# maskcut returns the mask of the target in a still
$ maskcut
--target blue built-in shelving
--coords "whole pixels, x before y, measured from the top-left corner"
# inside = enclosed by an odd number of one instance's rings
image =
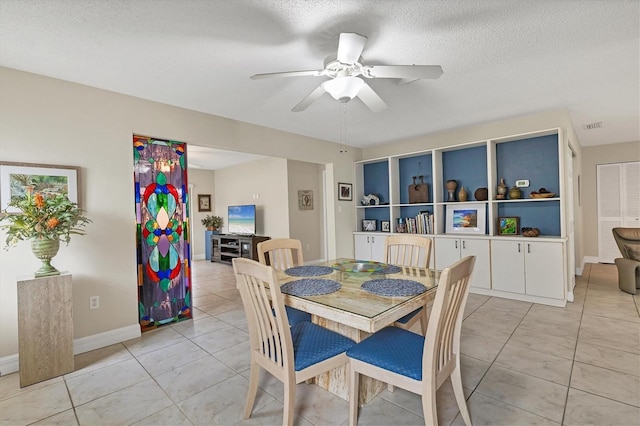
[[[442,152],[442,164],[443,174],[442,179],[443,187],[439,190],[443,191],[443,200],[447,200],[447,191],[444,185],[448,180],[457,180],[456,201],[458,193],[463,186],[468,194],[468,200],[472,201],[475,190],[481,187],[487,187],[487,149],[486,145],[475,146]]]
[[[501,143],[496,144],[496,166],[497,178],[504,178],[506,185],[510,188],[518,180],[526,179],[530,181],[530,186],[521,188],[524,198],[529,198],[531,192],[544,188],[559,196],[560,191],[558,138],[556,134]]]
[[[387,160],[365,164],[363,167],[364,183],[364,195],[373,194],[377,195],[379,198],[381,203],[390,203],[389,188],[389,164]],[[357,200],[358,203],[361,200]]]
[[[428,202],[432,202],[433,198],[433,181],[432,158],[432,154],[425,154],[399,159],[399,181],[400,191],[399,196],[400,204],[409,204],[408,187],[414,183],[413,177],[423,176],[423,181],[428,187]],[[420,179],[416,179],[416,183],[420,183]]]
[[[361,219],[377,220],[379,230],[381,221],[390,221],[393,229],[398,220],[414,217],[425,211],[433,215],[434,223],[433,231],[435,235],[447,234],[447,212],[459,204],[458,193],[463,186],[467,193],[467,203],[460,203],[460,208],[483,208],[485,213],[486,237],[504,239],[512,236],[498,235],[497,222],[500,217],[520,217],[520,227],[533,227],[541,230],[541,237],[560,238],[565,236],[564,206],[566,202],[563,192],[561,133],[559,129],[549,129],[522,135],[516,135],[411,153],[405,153],[382,158],[366,160],[355,163],[356,185],[355,195],[357,230],[361,231]],[[516,200],[496,198],[496,186],[502,177],[508,187],[512,187],[517,180],[529,180],[529,187],[521,187],[522,197]],[[409,188],[420,175],[428,189],[427,201],[409,205]],[[373,206],[361,206],[361,198],[372,193],[379,197],[381,205]],[[446,186],[447,180],[455,180],[457,184],[455,202],[448,201]],[[531,198],[531,192],[544,188],[555,194],[549,198]],[[475,191],[479,188],[488,188],[488,200],[475,201]]]

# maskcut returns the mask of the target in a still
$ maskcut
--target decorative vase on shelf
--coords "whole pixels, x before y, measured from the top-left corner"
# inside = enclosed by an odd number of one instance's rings
[[[464,202],[468,200],[468,194],[463,185],[458,193],[458,199],[460,202]]]
[[[458,185],[456,180],[447,180],[446,183],[447,194],[448,193],[447,201],[456,201],[455,196],[455,191]]]
[[[31,239],[31,248],[33,253],[42,263],[41,267],[35,272],[35,277],[43,277],[47,276],[60,275],[60,271],[51,265],[51,259],[58,253],[60,240],[40,239]]]
[[[488,188],[481,187],[483,188],[479,188],[475,191],[474,196],[477,201],[486,201],[488,198]]]
[[[506,197],[507,191],[507,187],[504,181],[504,178],[501,178],[499,183],[497,187],[496,195],[496,199],[505,199]]]
[[[509,198],[512,199],[520,199],[522,194],[520,189],[518,187],[514,186],[509,190]]]

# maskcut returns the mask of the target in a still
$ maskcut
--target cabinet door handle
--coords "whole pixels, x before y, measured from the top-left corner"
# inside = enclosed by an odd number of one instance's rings
[[[527,245],[527,252],[530,253],[531,253],[530,246],[529,242]]]
[[[466,241],[463,240],[462,243],[462,249],[466,249]]]
[[[521,251],[521,243],[518,243],[518,253],[522,252]]]
[[[371,237],[367,236],[367,243],[370,243],[370,238]]]
[[[456,239],[455,244],[455,248],[458,249],[458,242]]]
[[[375,237],[372,236],[371,239],[371,243],[374,244],[375,242]]]

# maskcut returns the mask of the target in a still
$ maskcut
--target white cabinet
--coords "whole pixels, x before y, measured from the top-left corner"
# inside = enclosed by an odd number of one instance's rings
[[[387,235],[381,234],[354,234],[355,258],[361,260],[370,260],[384,262],[384,250],[385,240]]]
[[[435,266],[437,270],[441,270],[467,256],[474,255],[476,258],[471,284],[472,287],[490,289],[491,285],[490,260],[490,244],[488,239],[435,237]]]
[[[564,262],[564,243],[560,241],[540,241],[518,240],[492,240],[491,245],[491,269],[493,289],[508,292],[555,299],[565,299]]]

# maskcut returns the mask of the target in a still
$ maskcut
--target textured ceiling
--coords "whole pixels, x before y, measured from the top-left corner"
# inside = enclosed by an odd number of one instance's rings
[[[508,0],[504,1],[314,0],[85,0],[0,0],[0,65],[304,135],[363,147],[454,128],[559,108],[567,109],[583,146],[640,140],[640,1]],[[324,80],[324,76],[250,80],[252,74],[294,70],[322,69],[324,58],[336,52],[339,32],[356,32],[369,38],[362,56],[364,64],[439,64],[445,72],[438,80],[423,80],[405,84],[390,79],[366,80],[389,106],[384,112],[372,113],[357,98],[344,106],[326,94],[303,112],[293,113],[290,109]],[[585,131],[583,125],[597,121],[604,122],[601,129]],[[341,132],[341,119],[346,121],[346,132]]]

